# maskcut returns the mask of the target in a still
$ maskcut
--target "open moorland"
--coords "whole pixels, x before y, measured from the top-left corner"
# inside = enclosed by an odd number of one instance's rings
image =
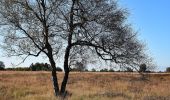
[[[70,73],[67,89],[69,95],[67,96],[66,100],[170,100],[170,74],[147,74],[145,75],[145,79],[142,79],[140,75],[136,73],[118,73],[114,72],[110,73],[103,72],[73,72],[75,73]],[[35,72],[27,71],[29,72],[24,71],[20,72],[21,71],[0,71],[0,100],[57,100],[60,98],[56,98],[53,93],[53,88],[51,78],[51,73],[49,72]],[[63,73],[58,73],[59,83],[61,84]]]

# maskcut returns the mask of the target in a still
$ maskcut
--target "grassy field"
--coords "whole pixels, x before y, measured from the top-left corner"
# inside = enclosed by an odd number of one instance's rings
[[[141,77],[139,74],[125,73],[94,73],[90,72],[86,73],[84,72],[82,73],[70,73],[67,89],[70,94],[66,99],[67,100],[170,100],[170,74],[150,74],[146,75],[148,79],[142,80],[141,81]],[[4,71],[0,71],[0,100],[59,100],[53,94],[53,88],[51,78],[51,73],[49,72],[26,72]],[[63,76],[63,73],[58,73],[59,81],[61,85],[61,80]]]

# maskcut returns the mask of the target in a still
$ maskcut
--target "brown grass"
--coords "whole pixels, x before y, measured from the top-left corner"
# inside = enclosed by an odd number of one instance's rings
[[[170,74],[149,74],[147,75],[147,79],[143,80],[142,81],[140,75],[133,73],[135,74],[129,73],[94,73],[90,72],[86,73],[84,72],[82,73],[70,73],[69,79],[67,87],[67,91],[71,94],[66,98],[69,100],[170,100]],[[59,99],[55,97],[53,93],[53,89],[50,72],[32,72],[4,71],[0,71],[0,100],[55,100]],[[59,83],[61,84],[63,73],[58,73]]]

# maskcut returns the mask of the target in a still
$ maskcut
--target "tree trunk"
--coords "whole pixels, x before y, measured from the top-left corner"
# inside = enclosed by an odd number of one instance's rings
[[[71,1],[73,2],[71,9],[70,16],[70,23],[69,24],[70,28],[70,32],[68,36],[68,46],[66,48],[64,59],[64,68],[65,74],[62,82],[60,91],[60,95],[64,97],[67,95],[65,91],[66,91],[66,87],[69,75],[69,68],[68,61],[70,53],[70,50],[72,46],[71,47],[72,41],[72,36],[74,28],[73,25],[74,27],[73,22],[73,12],[75,0]]]
[[[62,83],[60,93],[61,96],[66,96],[67,95],[65,91],[66,91],[66,87],[68,79],[69,73],[70,72],[65,72],[65,73]]]
[[[61,86],[60,94],[61,96],[65,96],[66,94],[65,89],[66,91],[66,87],[69,75],[69,68],[68,63],[69,55],[71,47],[68,46],[66,49],[65,53],[64,62],[64,69],[65,73]]]
[[[51,59],[50,61],[52,68],[52,79],[54,88],[54,92],[57,97],[59,94],[59,88],[57,76],[56,69],[55,62],[52,61],[51,63]]]
[[[48,51],[47,55],[49,59],[50,65],[51,63],[52,71],[52,79],[54,88],[54,92],[56,96],[59,96],[60,92],[59,94],[59,86],[57,77],[56,68],[56,64],[53,57],[52,50],[51,46],[48,41],[48,38],[46,38],[46,47]],[[47,28],[46,30],[48,31]],[[46,33],[48,33],[47,31]],[[47,34],[47,36],[48,36],[48,35]]]
[[[48,57],[49,57],[49,60],[52,68],[52,81],[53,81],[54,93],[56,96],[59,96],[60,93],[59,93],[59,84],[58,84],[57,73],[56,73],[56,64],[53,58],[53,56],[52,56],[52,50],[50,49],[49,51],[51,52],[49,52]],[[50,50],[51,50],[51,51]]]
[[[52,71],[52,79],[54,88],[54,92],[57,97],[59,94],[59,89],[58,82],[56,74],[56,71]]]

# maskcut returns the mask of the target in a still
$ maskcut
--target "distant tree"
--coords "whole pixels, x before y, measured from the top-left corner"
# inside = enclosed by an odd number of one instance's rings
[[[90,70],[86,69],[85,68],[85,72],[88,72]]]
[[[110,67],[109,72],[115,72],[115,70],[111,68]]]
[[[80,72],[85,71],[86,67],[86,64],[82,62],[76,62],[73,69],[70,69],[76,71],[82,71]]]
[[[129,67],[127,67],[126,70],[126,72],[133,72],[133,69]]]
[[[5,68],[4,62],[0,61],[0,70],[4,70]]]
[[[36,71],[36,68],[33,63],[32,63],[29,68],[32,70],[30,71]]]
[[[167,67],[166,70],[166,72],[170,72],[170,67]]]
[[[51,70],[51,66],[49,64],[45,63],[46,64],[42,63],[34,63],[36,64],[31,64],[29,68],[33,71],[50,71]]]
[[[56,67],[56,71],[61,72],[63,71],[62,68],[58,67]]]
[[[141,64],[140,67],[139,72],[146,72],[147,67],[146,64]]]
[[[102,69],[101,68],[100,72],[108,72],[108,69],[106,68]]]
[[[95,72],[96,72],[96,68],[95,70],[94,68],[90,71]]]

